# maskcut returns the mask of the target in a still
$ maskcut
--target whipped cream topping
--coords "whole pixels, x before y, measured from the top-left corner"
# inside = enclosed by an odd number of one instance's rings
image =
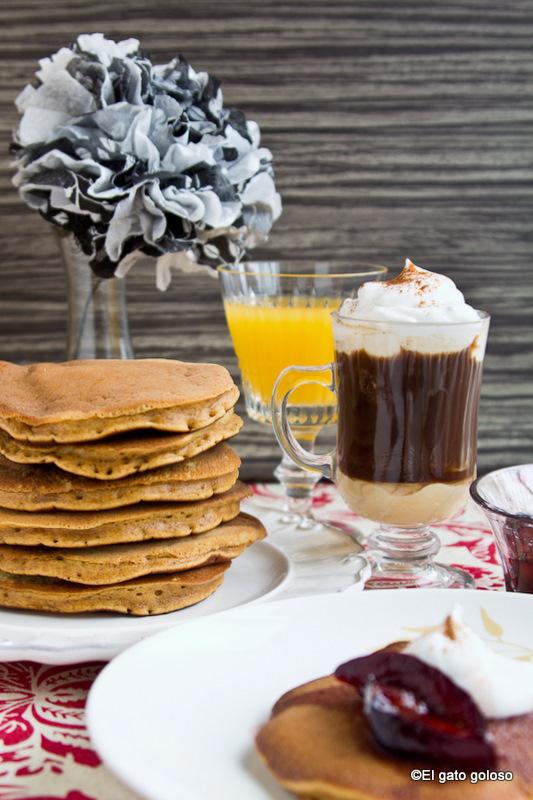
[[[405,267],[396,278],[386,281],[373,281],[364,283],[358,290],[357,299],[346,299],[340,308],[340,315],[356,320],[422,323],[451,323],[475,321],[479,319],[478,311],[466,303],[463,295],[450,278],[418,267],[406,258]]]
[[[472,346],[472,355],[479,360],[483,358],[488,320],[482,318],[477,310],[465,302],[464,297],[450,278],[419,268],[407,258],[404,270],[395,278],[385,282],[374,281],[365,283],[360,287],[356,298],[349,298],[344,301],[334,322],[336,349],[347,353],[362,349],[377,357],[391,357],[399,354],[402,349],[424,353],[445,353],[456,352]]]
[[[414,656],[439,670],[470,694],[480,710],[488,718],[505,718],[533,712],[533,663],[515,660],[497,654],[473,631],[464,624],[462,608],[458,605],[439,629],[418,637],[405,647],[404,652]]]

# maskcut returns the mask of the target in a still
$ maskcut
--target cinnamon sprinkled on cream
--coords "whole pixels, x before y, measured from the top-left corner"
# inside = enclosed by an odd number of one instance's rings
[[[372,281],[364,283],[358,290],[357,298],[345,300],[339,315],[355,320],[393,322],[432,323],[440,324],[445,323],[471,322],[479,320],[479,314],[466,303],[464,297],[450,278],[418,267],[410,259],[406,259],[405,266],[398,276],[386,281]],[[470,344],[471,338],[464,345]]]
[[[449,639],[453,641],[457,639],[457,631],[456,624],[452,616],[448,615],[444,621],[443,630],[444,635]]]
[[[382,285],[387,286],[400,286],[404,284],[414,285],[422,291],[426,291],[428,287],[426,282],[422,276],[422,274],[426,275],[431,274],[417,267],[410,259],[406,259],[405,265],[401,272],[396,277],[383,282]]]
[[[382,283],[383,286],[392,287],[399,287],[399,291],[402,292],[404,287],[412,289],[417,296],[421,296],[428,292],[430,292],[437,276],[435,274],[417,267],[410,259],[406,259],[405,265],[401,272],[396,277]],[[421,300],[420,305],[423,305]]]

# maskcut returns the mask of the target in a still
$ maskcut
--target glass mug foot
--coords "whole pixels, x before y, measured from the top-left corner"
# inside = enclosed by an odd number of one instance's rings
[[[475,583],[471,575],[462,570],[437,563],[433,560],[440,547],[439,538],[427,527],[412,529],[396,529],[382,526],[368,538],[368,550],[360,556],[367,564],[364,588],[370,590],[378,589],[443,588],[475,588]]]
[[[475,589],[475,583],[471,575],[462,570],[429,561],[425,563],[409,564],[405,562],[397,562],[387,559],[375,559],[369,554],[369,560],[371,572],[365,584],[365,590],[384,589],[410,589],[414,588],[433,589],[448,588]]]
[[[399,588],[474,588],[474,581],[469,574],[460,570],[435,563],[434,559],[440,548],[440,541],[437,535],[426,525],[413,528],[395,528],[391,526],[382,525],[369,536],[368,545],[369,551],[368,555],[372,568],[371,576],[364,587],[368,589]]]

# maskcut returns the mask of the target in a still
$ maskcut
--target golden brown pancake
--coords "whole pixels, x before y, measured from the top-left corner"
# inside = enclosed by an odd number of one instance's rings
[[[179,463],[211,448],[220,442],[236,435],[242,426],[242,420],[232,411],[228,411],[225,415],[208,426],[188,433],[170,434],[129,434],[93,442],[74,444],[49,444],[21,442],[14,439],[4,431],[0,431],[0,453],[14,462],[40,464],[51,463],[70,473],[100,480],[113,480],[169,464]]]
[[[154,540],[143,542],[73,549],[0,545],[0,572],[20,575],[29,575],[54,578],[92,586],[115,584],[145,575],[183,571],[209,564],[230,560],[238,556],[250,545],[266,536],[266,532],[260,521],[246,514],[239,514],[236,518],[209,531],[198,535],[161,541]]]
[[[115,359],[71,361],[62,363],[41,363],[25,366],[0,361],[0,384],[3,388],[0,398],[0,427],[17,439],[39,442],[72,442],[89,441],[126,431],[149,428],[167,431],[184,432],[204,427],[220,417],[234,405],[238,397],[238,391],[225,367],[213,364],[198,364],[162,359],[115,360]]]
[[[411,770],[431,767],[431,763],[397,758],[379,747],[363,714],[357,689],[330,676],[303,685],[283,696],[275,705],[271,719],[260,729],[256,741],[257,749],[269,769],[284,787],[299,797],[326,800],[520,800],[533,797],[533,714],[507,720],[489,721],[489,731],[493,735],[498,756],[497,770],[514,772],[514,781],[483,781],[473,785],[469,780],[442,783],[410,780]],[[435,766],[436,776],[442,767]]]
[[[104,481],[72,475],[49,465],[24,465],[13,462],[0,455],[0,508],[33,511],[58,509],[71,510],[99,510],[131,505],[141,502],[189,501],[203,499],[229,490],[237,481],[240,459],[228,445],[221,444],[195,457],[176,464],[125,477],[114,481]]]
[[[139,616],[163,614],[190,606],[210,596],[222,583],[224,574],[231,562],[229,561],[178,573],[147,576],[112,586],[85,586],[47,578],[17,576],[0,573],[0,606],[29,610],[59,613],[72,613],[109,611]]]
[[[241,502],[251,494],[251,489],[238,481],[230,490],[207,499],[186,503],[141,503],[123,508],[92,512],[86,511],[62,511],[34,512],[16,511],[0,508],[0,543],[12,545],[78,548],[159,539],[167,539],[203,533],[239,515]]]

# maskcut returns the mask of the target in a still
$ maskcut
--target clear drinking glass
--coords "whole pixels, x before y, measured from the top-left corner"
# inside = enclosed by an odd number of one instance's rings
[[[441,544],[430,524],[444,521],[465,506],[469,487],[476,474],[477,421],[483,359],[489,324],[489,315],[478,311],[479,320],[465,323],[427,324],[396,322],[361,321],[333,314],[336,363],[312,367],[291,366],[281,374],[273,393],[273,425],[282,449],[303,468],[332,477],[349,508],[380,526],[368,539],[368,557],[373,570],[367,588],[424,587],[472,587],[472,577],[461,571],[433,562]],[[286,392],[283,387],[290,373],[312,372],[318,377],[328,368],[334,375],[328,386],[337,393],[338,405],[337,450],[324,456],[307,452],[293,434],[287,409],[293,388]]]
[[[226,318],[240,367],[247,414],[251,419],[267,425],[272,424],[271,399],[274,384],[281,371],[291,363],[300,363],[307,367],[333,360],[334,346],[330,317],[345,298],[354,296],[363,281],[382,279],[387,268],[369,264],[353,263],[346,266],[324,263],[272,262],[248,262],[229,267],[219,267]],[[319,432],[324,426],[334,424],[337,418],[336,398],[321,380],[318,384],[309,384],[293,393],[286,411],[296,438],[312,450]],[[299,467],[285,453],[274,473],[285,489],[287,521],[298,522],[301,528],[310,527],[314,524],[310,516],[312,490],[320,476]],[[294,384],[287,382],[287,390]]]
[[[497,470],[475,481],[470,488],[471,496],[485,514],[492,528],[502,563],[507,591],[533,593],[533,464],[526,464]]]

